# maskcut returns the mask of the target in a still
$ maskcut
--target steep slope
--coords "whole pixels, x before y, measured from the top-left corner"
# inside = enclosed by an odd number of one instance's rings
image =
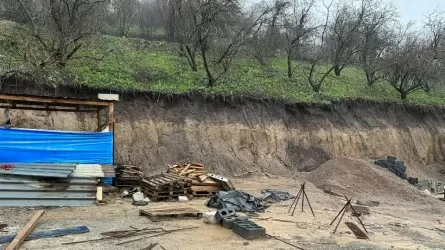
[[[218,99],[207,100],[199,96],[151,96],[147,97],[128,97],[116,105],[115,161],[142,165],[147,172],[162,171],[167,164],[189,160],[202,162],[219,172],[230,176],[246,172],[253,169],[279,175],[288,175],[298,171],[308,171],[313,170],[332,157],[345,156],[369,160],[387,155],[394,155],[408,163],[408,172],[412,175],[420,177],[431,175],[436,177],[445,159],[445,120],[442,108],[428,109],[398,105],[363,103],[335,104],[328,106],[315,106],[304,104],[287,105],[282,103],[262,102],[251,100],[233,100],[228,102]],[[94,115],[82,114],[60,114],[41,112],[14,111],[12,119],[13,125],[19,127],[69,129],[76,130],[94,130],[97,125]],[[436,165],[433,170],[425,167],[432,164]]]

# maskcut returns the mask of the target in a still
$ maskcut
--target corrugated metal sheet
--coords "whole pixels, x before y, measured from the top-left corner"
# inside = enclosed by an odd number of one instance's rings
[[[71,177],[66,179],[46,178],[40,178],[21,176],[12,176],[0,175],[0,206],[14,207],[39,206],[90,206],[96,204],[96,200],[97,182],[96,178],[79,178]]]
[[[71,176],[76,177],[96,177],[100,178],[107,177],[115,177],[114,167],[111,165],[88,164],[80,164],[78,165],[77,165]]]
[[[11,169],[0,169],[0,174],[7,175],[14,175],[27,176],[42,177],[63,178],[67,178],[73,171],[76,167],[76,164],[44,164],[46,163],[38,164],[31,164],[13,163],[11,164],[0,164],[0,166],[10,165],[14,167]]]

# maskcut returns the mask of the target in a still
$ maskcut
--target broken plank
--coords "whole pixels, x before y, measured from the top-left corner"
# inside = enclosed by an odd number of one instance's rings
[[[200,182],[204,182],[208,177],[207,175],[201,175],[199,176],[198,177],[198,178]]]
[[[35,232],[31,233],[25,240],[26,241],[35,240],[33,239],[47,238],[58,237],[68,235],[85,233],[89,232],[89,231],[88,227],[84,226],[79,226],[77,227],[68,228],[62,229],[58,229],[50,230]],[[0,236],[0,244],[7,243],[11,242],[16,236],[17,235],[3,235],[5,236]]]
[[[5,250],[15,250],[19,249],[24,240],[29,236],[36,226],[39,220],[43,215],[45,212],[45,210],[38,210],[31,219],[26,225],[17,235],[8,246]]]
[[[369,237],[355,224],[351,222],[345,222],[345,223],[352,232],[353,232],[357,239],[369,239]]]

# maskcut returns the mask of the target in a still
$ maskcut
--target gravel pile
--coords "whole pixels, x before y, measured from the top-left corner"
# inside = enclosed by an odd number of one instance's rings
[[[327,190],[340,195],[352,196],[354,200],[359,199],[373,199],[381,201],[413,201],[425,203],[436,202],[433,198],[422,195],[420,191],[415,187],[386,170],[379,167],[371,163],[357,159],[343,157],[339,157],[328,161],[312,172],[308,176],[308,180],[321,189]]]

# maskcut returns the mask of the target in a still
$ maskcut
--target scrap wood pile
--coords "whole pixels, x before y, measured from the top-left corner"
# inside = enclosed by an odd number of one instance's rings
[[[115,182],[115,186],[120,187],[132,187],[137,186],[139,185],[139,181],[142,179],[142,175],[141,168],[137,166],[129,165],[120,165],[115,169],[116,175]]]
[[[211,196],[215,194],[220,191],[226,190],[230,190],[235,189],[228,179],[211,174],[208,173],[204,165],[199,163],[189,163],[170,165],[169,164],[167,172],[179,175],[188,177],[191,181],[191,190],[190,194],[196,197],[203,196]]]

